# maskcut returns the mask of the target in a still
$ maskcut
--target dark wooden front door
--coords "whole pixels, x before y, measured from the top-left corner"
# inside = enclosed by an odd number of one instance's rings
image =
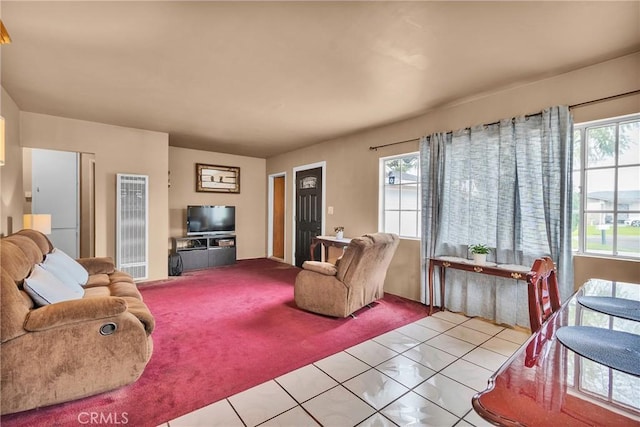
[[[322,168],[316,168],[307,170],[296,172],[296,248],[295,265],[301,267],[304,261],[311,259],[310,254],[310,246],[312,238],[320,234],[321,232],[323,208],[322,203]],[[315,259],[320,259],[320,248],[318,245]]]

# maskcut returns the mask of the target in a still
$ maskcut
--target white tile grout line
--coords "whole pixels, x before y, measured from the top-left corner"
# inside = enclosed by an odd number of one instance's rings
[[[403,397],[407,394],[411,392],[415,392],[415,389],[425,382],[429,380],[432,376],[426,379],[413,387],[409,387],[405,385],[390,377],[389,377],[392,381],[397,382],[407,388],[409,389],[404,393],[385,406],[378,410],[349,389],[348,387],[344,386],[344,383],[364,373],[359,373],[342,381],[340,381],[332,376],[314,363],[312,363],[315,367],[336,381],[338,384],[310,398],[300,402],[294,397],[279,383],[274,379],[275,382],[288,394],[299,404],[297,405],[315,420],[318,424],[323,425],[301,405],[305,403],[310,400],[339,386],[342,386],[348,391],[356,397],[371,407],[377,413],[394,424],[396,425],[398,424],[390,420],[381,413],[387,407]],[[371,369],[375,370],[381,374],[387,376],[376,367],[383,363],[384,363],[393,358],[403,354],[408,351],[422,344],[426,344],[430,340],[444,334],[444,335],[451,336],[445,333],[451,329],[447,330],[442,332],[434,331],[439,333],[438,334],[424,341],[420,341],[410,336],[399,331],[398,332],[407,337],[415,340],[420,342],[416,345],[399,352],[379,342],[374,340],[374,338],[370,339],[372,340],[381,345],[382,345],[395,353],[393,356],[380,362],[380,363],[374,366],[361,359],[345,350],[342,351],[371,367],[364,372],[366,372]],[[439,370],[435,371],[434,375],[438,374],[442,375],[451,380],[457,383],[466,387],[470,387],[454,379],[449,377],[442,373],[442,371],[452,364],[455,363],[471,352],[480,347],[485,343],[491,339],[496,337],[500,333],[505,329],[500,330],[493,334],[489,334],[485,332],[474,330],[476,329],[469,328],[475,332],[482,333],[490,336],[486,340],[478,344],[468,343],[474,345],[472,349],[460,356],[451,355],[457,358],[450,363],[446,365]],[[461,417],[458,416],[452,413],[447,409],[441,406],[434,402],[432,402],[447,412],[458,418],[457,424],[459,424],[473,409],[467,412]],[[465,361],[472,364],[477,367],[484,369],[488,369],[487,368],[466,360]],[[457,326],[461,326],[473,318],[470,318],[456,325]],[[260,424],[263,424],[272,419],[283,414],[281,413]],[[499,353],[491,351],[490,349],[485,349],[495,354],[501,356],[505,356]],[[370,417],[368,417],[363,420],[361,420],[358,424],[364,421]],[[290,408],[282,413],[294,409]],[[438,349],[445,352],[447,350]],[[419,325],[422,327],[429,328],[425,326]],[[463,341],[463,339],[457,338]],[[400,328],[397,328],[395,331]],[[428,368],[432,370],[434,369]]]
[[[340,381],[332,376],[314,363],[309,364],[314,366],[322,372],[337,382],[337,384],[303,401],[298,401],[283,385],[278,382],[275,378],[268,381],[273,381],[298,404],[297,405],[269,418],[258,425],[262,425],[287,412],[298,407],[311,417],[317,423],[322,426],[322,424],[310,413],[302,405],[310,400],[339,386],[341,386],[373,409],[376,413],[358,422],[356,425],[363,422],[373,415],[378,414],[396,426],[398,424],[387,418],[382,412],[387,407],[411,392],[415,392],[415,389],[437,374],[442,375],[451,380],[465,387],[470,387],[458,381],[443,374],[442,371],[452,364],[455,363],[471,352],[480,347],[488,341],[494,338],[506,329],[506,327],[493,334],[469,328],[475,332],[484,334],[490,336],[486,340],[478,344],[471,343],[462,339],[447,334],[446,332],[458,326],[462,326],[467,322],[474,318],[470,318],[444,331],[439,331],[432,329],[420,324],[418,326],[437,332],[437,334],[427,340],[421,341],[397,330],[398,328],[393,330],[401,334],[418,342],[415,346],[407,348],[401,352],[399,352],[377,341],[373,338],[366,341],[373,341],[396,353],[394,355],[374,366],[361,359],[345,350],[334,354],[344,352],[360,361],[369,367],[366,371],[359,373],[344,380]],[[438,349],[457,358],[454,361],[442,367],[440,370],[436,371],[431,368],[426,367],[434,371],[434,375],[428,378],[413,387],[409,387],[390,377],[387,377],[409,389],[391,402],[378,410],[349,389],[344,383],[372,369],[386,376],[383,372],[376,368],[378,366],[399,355],[401,355],[422,344],[428,344],[429,341],[441,335],[446,335],[460,340],[475,346],[470,350],[460,356],[454,355],[443,349]],[[434,402],[429,401],[438,406],[458,419],[455,425],[460,424],[464,419],[467,415],[473,411],[473,407],[461,417],[456,415]],[[242,423],[246,427],[246,423],[228,398],[225,398]],[[506,357],[506,356],[483,347],[483,349],[500,356]],[[479,368],[488,369],[485,367],[466,360],[464,361],[470,363]],[[170,421],[165,424],[170,427]],[[416,364],[421,362],[414,361]],[[436,317],[441,320],[447,320]]]

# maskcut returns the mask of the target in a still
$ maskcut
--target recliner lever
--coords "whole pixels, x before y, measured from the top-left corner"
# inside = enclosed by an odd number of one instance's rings
[[[100,328],[100,334],[104,336],[110,335],[114,333],[117,329],[117,325],[112,322],[108,322],[110,323],[103,324]]]

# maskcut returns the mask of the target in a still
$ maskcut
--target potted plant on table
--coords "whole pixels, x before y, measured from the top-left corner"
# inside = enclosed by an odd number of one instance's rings
[[[343,239],[344,235],[344,227],[342,226],[337,226],[333,228],[336,234],[336,238],[339,239]]]
[[[469,250],[473,255],[474,262],[477,264],[482,265],[486,264],[486,257],[490,250],[485,244],[474,244],[469,246]]]

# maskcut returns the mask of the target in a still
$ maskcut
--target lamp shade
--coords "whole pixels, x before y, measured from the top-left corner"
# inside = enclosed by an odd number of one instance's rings
[[[24,214],[23,217],[23,229],[31,229],[39,231],[47,235],[51,234],[51,214]]]
[[[7,30],[2,21],[1,19],[0,21],[0,44],[7,44],[12,42],[11,38]]]

